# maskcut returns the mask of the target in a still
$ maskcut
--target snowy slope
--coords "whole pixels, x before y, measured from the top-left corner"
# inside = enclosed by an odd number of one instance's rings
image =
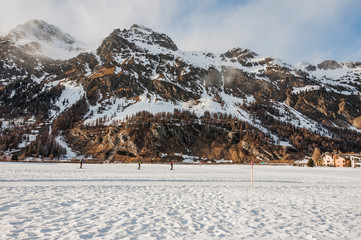
[[[82,86],[72,81],[67,81],[61,80],[57,82],[53,82],[50,86],[57,84],[64,86],[64,91],[63,89],[62,94],[58,99],[55,103],[56,108],[57,106],[57,110],[52,110],[50,115],[50,119],[54,119],[67,109],[76,103],[79,99],[85,95],[85,92]]]
[[[361,83],[361,65],[358,63],[349,62],[344,63],[340,63],[336,62],[337,67],[329,68],[320,68],[320,64],[316,67],[315,65],[313,71],[306,68],[312,64],[306,63],[301,63],[294,65],[298,68],[302,70],[307,72],[310,76],[313,79],[320,85],[324,87],[329,91],[333,91],[338,92],[344,95],[356,95],[361,93],[357,88],[352,85]],[[339,87],[343,90],[334,90]]]

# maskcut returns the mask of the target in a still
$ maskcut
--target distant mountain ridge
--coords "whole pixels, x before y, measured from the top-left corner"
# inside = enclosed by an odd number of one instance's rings
[[[85,155],[109,161],[135,161],[139,159],[146,161],[165,161],[170,158],[182,155],[192,156],[196,159],[230,159],[235,162],[279,160],[290,160],[310,155],[316,146],[325,151],[361,151],[361,135],[359,130],[361,98],[361,63],[356,62],[344,63],[328,60],[316,65],[303,63],[293,66],[272,57],[261,57],[249,49],[235,48],[219,55],[205,52],[189,52],[180,50],[170,37],[140,25],[134,25],[128,29],[115,29],[100,45],[96,50],[83,51],[74,57],[61,61],[56,58],[42,58],[37,51],[24,51],[25,44],[20,44],[24,32],[44,43],[61,42],[72,47],[77,42],[70,35],[64,34],[61,30],[42,21],[33,20],[8,34],[0,43],[0,119],[2,123],[0,141],[1,151],[13,151],[25,157],[68,158]],[[7,134],[15,137],[11,142],[2,138]]]

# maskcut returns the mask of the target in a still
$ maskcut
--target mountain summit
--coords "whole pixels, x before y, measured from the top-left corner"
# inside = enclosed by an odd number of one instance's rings
[[[35,54],[44,55],[51,58],[56,59],[67,59],[75,56],[84,50],[81,43],[67,33],[65,33],[59,28],[53,25],[49,24],[42,20],[31,19],[23,25],[19,25],[13,29],[5,36],[5,40],[10,40],[14,42],[19,46],[23,47],[24,50],[30,53]]]
[[[135,41],[137,37],[138,39],[144,43],[151,44],[156,44],[162,47],[164,47],[170,49],[174,51],[178,50],[177,46],[176,45],[172,40],[172,39],[165,34],[155,32],[149,28],[142,26],[143,25],[133,24],[128,32],[128,34],[133,33],[133,38]],[[125,32],[127,31],[122,31]],[[129,36],[131,35],[126,35]]]

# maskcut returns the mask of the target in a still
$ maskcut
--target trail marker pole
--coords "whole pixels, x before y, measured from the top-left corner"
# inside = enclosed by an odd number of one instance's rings
[[[251,188],[253,188],[253,161],[251,161]]]

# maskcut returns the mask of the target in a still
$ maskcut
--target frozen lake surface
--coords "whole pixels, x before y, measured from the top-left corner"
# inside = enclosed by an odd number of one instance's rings
[[[143,164],[139,172],[136,164],[111,164],[95,165],[85,164],[83,169],[79,169],[79,164],[6,163],[0,164],[0,239],[196,239],[361,239],[361,169],[343,168],[310,168],[259,166],[254,166],[254,188],[250,188],[251,166],[229,165],[175,165],[175,171],[170,171],[169,165],[156,164],[152,165]]]

